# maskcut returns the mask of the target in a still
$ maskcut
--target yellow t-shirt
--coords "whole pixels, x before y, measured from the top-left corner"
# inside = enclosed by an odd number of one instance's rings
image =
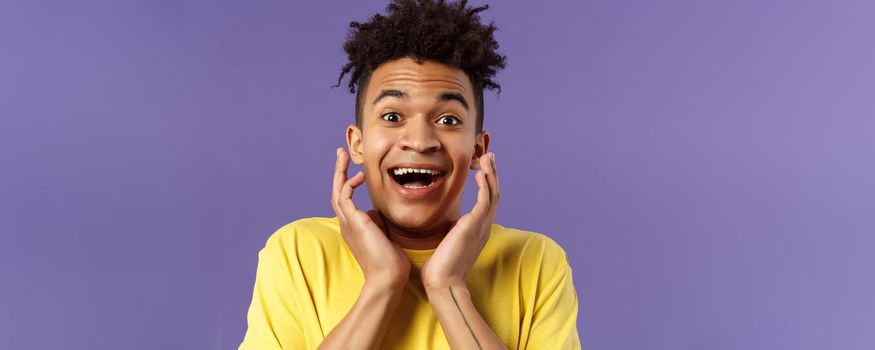
[[[269,237],[264,248],[260,250],[252,301],[248,311],[248,328],[239,350],[272,349],[315,349],[352,308],[364,283],[364,278],[360,268],[341,235],[336,218],[307,218],[295,221],[282,227]],[[539,233],[512,229],[493,223],[489,240],[469,273],[467,283],[474,305],[493,331],[511,349],[580,349],[580,344],[576,326],[578,299],[572,281],[572,272],[564,251],[555,241]],[[418,274],[419,269],[434,250],[405,250],[413,265],[411,276],[382,343],[383,349],[450,349],[445,336],[427,297]]]

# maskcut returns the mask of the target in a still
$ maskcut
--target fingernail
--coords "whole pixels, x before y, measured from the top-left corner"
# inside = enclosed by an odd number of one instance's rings
[[[341,148],[337,148],[336,150],[336,154],[339,158],[341,152]]]

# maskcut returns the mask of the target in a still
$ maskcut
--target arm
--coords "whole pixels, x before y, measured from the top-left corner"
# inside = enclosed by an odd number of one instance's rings
[[[546,274],[538,288],[538,296],[535,303],[532,320],[525,346],[529,349],[580,349],[581,345],[577,330],[578,302],[578,297],[573,283],[571,266],[567,262],[566,254],[558,245],[554,245],[547,253],[549,257],[546,271],[553,271],[551,274]]]
[[[468,289],[465,283],[468,273],[488,240],[499,199],[499,191],[494,154],[488,153],[479,158],[478,167],[481,171],[476,172],[475,178],[478,185],[477,202],[471,212],[461,217],[447,234],[435,251],[422,268],[421,277],[431,304],[442,327],[449,344],[453,349],[506,349],[506,347],[488,325],[476,309],[473,303]]]
[[[338,325],[334,328],[320,345],[318,349],[351,349],[355,348],[368,349],[373,349],[379,346],[386,332],[392,316],[400,301],[404,285],[396,286],[385,284],[366,282],[357,300],[349,312]]]
[[[301,280],[301,270],[296,257],[289,257],[284,254],[284,249],[278,234],[274,234],[267,241],[264,248],[259,251],[257,267],[252,299],[247,314],[247,322],[248,326],[243,340],[239,346],[239,350],[278,350],[284,348],[302,348],[306,346],[305,333],[300,321],[300,316],[291,311],[299,308],[295,295],[307,292],[296,282]]]
[[[379,347],[386,332],[392,316],[400,301],[404,287],[409,279],[411,266],[409,260],[398,245],[388,239],[382,227],[382,220],[376,212],[364,212],[356,208],[352,200],[353,190],[364,182],[364,174],[360,172],[348,180],[346,175],[350,158],[344,149],[337,149],[337,158],[331,203],[338,217],[343,238],[360,267],[365,277],[365,283],[358,298],[348,313],[320,344],[319,349],[370,349]]]
[[[442,287],[434,286],[426,288],[430,304],[434,310],[441,325],[449,344],[452,349],[506,349],[506,347],[491,329],[476,309],[473,303],[467,286],[463,283],[456,282]]]

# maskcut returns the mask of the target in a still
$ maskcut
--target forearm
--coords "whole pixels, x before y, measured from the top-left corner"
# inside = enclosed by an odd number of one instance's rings
[[[328,335],[320,345],[318,349],[374,349],[379,347],[386,332],[392,316],[400,301],[403,287],[374,283],[370,284],[366,282],[362,289],[358,298],[351,309],[343,319]]]
[[[461,282],[457,282],[444,285],[426,287],[429,300],[443,329],[448,342],[452,349],[507,349],[506,345],[502,343],[477,310],[473,303],[467,286]]]

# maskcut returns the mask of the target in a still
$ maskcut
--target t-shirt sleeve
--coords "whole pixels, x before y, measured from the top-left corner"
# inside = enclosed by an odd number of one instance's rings
[[[564,250],[557,244],[551,241],[547,246],[553,249],[546,249],[542,267],[544,274],[543,282],[539,283],[539,290],[536,300],[526,349],[530,350],[551,349],[580,349],[581,347],[576,325],[578,310],[578,300],[576,291],[573,284],[571,268],[567,260]]]
[[[280,235],[275,233],[268,240],[264,248],[259,251],[257,268],[252,299],[247,315],[248,328],[238,350],[305,349],[303,330],[298,317],[295,313],[296,307],[294,298],[295,292],[295,284],[293,280],[292,271],[300,271],[297,258],[288,256],[290,250],[281,243]]]

